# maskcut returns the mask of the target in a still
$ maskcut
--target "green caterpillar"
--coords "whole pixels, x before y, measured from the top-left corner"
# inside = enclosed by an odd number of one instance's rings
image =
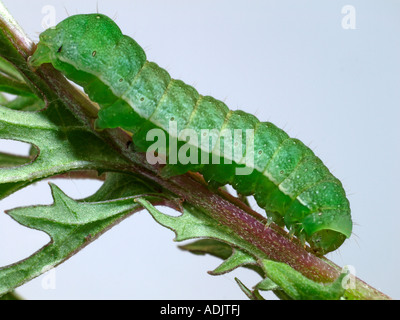
[[[315,252],[323,255],[338,248],[351,235],[352,227],[349,202],[340,181],[332,175],[319,158],[299,140],[291,138],[283,131],[271,123],[259,121],[256,117],[242,111],[230,111],[224,103],[209,96],[202,96],[192,87],[179,80],[171,79],[170,75],[156,64],[146,60],[145,52],[133,39],[124,35],[114,21],[102,14],[74,15],[42,33],[37,49],[29,63],[35,68],[44,63],[50,63],[72,81],[82,86],[91,99],[101,106],[96,124],[99,129],[120,127],[132,133],[135,146],[144,153],[154,146],[154,139],[149,139],[149,131],[165,132],[169,140],[164,151],[169,161],[163,172],[170,176],[192,171],[201,173],[207,181],[217,185],[231,184],[241,195],[254,195],[259,206],[265,209],[269,218],[281,226],[285,226],[302,241],[307,241]],[[230,158],[219,152],[217,146],[230,146],[228,138],[220,133],[224,130],[246,132],[231,140],[241,151]],[[172,161],[170,150],[174,140],[178,147],[186,146],[182,154],[199,151],[194,157],[200,161],[183,163]],[[200,140],[203,135],[214,142],[205,148],[178,134],[185,129],[193,129]],[[246,157],[252,150],[252,162],[245,161]],[[237,174],[239,169],[249,169],[247,174]],[[175,131],[171,131],[170,123],[175,123]],[[210,130],[206,135],[203,130]],[[218,158],[220,162],[212,161]]]

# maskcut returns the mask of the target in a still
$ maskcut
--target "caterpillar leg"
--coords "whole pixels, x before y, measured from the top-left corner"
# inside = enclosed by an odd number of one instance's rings
[[[304,249],[306,249],[307,245],[306,243],[307,241],[305,234],[302,232],[300,232],[297,237],[297,238],[300,242]]]
[[[212,180],[208,182],[208,186],[210,190],[215,191],[216,191],[220,188],[225,186],[224,185],[214,180]]]
[[[238,197],[240,200],[241,201],[249,207],[251,207],[249,202],[248,197],[240,193],[238,193]]]
[[[265,229],[271,228],[270,227],[273,222],[274,222],[272,218],[271,217],[267,217],[266,221],[267,219],[267,222],[265,224]]]
[[[289,231],[288,236],[289,234],[289,236],[292,241],[295,236],[296,230],[294,228],[290,228]]]

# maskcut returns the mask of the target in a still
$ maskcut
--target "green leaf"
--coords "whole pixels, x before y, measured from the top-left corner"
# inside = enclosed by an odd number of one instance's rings
[[[8,103],[8,100],[4,94],[0,92],[0,105],[4,105]]]
[[[88,170],[119,171],[126,170],[130,166],[129,162],[101,139],[98,135],[81,124],[62,107],[57,105],[52,105],[52,107],[37,113],[12,110],[5,107],[0,107],[0,139],[7,139],[21,141],[32,144],[39,149],[39,153],[32,163],[24,166],[0,169],[0,199],[36,181],[59,174],[75,170]]]
[[[182,250],[188,251],[194,254],[201,255],[209,254],[216,257],[223,259],[228,259],[232,254],[232,247],[229,245],[223,242],[212,239],[203,239],[178,247]]]
[[[226,226],[220,224],[205,213],[186,203],[183,204],[183,214],[177,217],[173,217],[162,213],[150,203],[144,199],[139,198],[135,200],[144,206],[158,223],[174,231],[176,235],[175,241],[181,241],[198,238],[205,238],[189,245],[179,247],[182,249],[190,251],[197,254],[210,254],[226,260],[213,271],[208,272],[213,275],[220,275],[231,271],[242,266],[250,269],[256,272],[264,279],[265,273],[256,262],[255,256],[262,256],[263,254],[259,252],[250,244],[238,236]]]
[[[19,81],[23,81],[23,78],[15,67],[5,59],[2,57],[0,57],[0,72],[10,77],[15,80]]]
[[[267,278],[265,278],[254,287],[257,289],[263,291],[271,291],[280,289],[278,285],[274,283],[271,279]]]
[[[159,224],[174,231],[176,235],[175,241],[181,241],[200,238],[213,239],[229,244],[229,245],[247,252],[253,252],[261,257],[263,254],[260,252],[250,244],[238,236],[230,229],[226,226],[222,225],[202,211],[187,203],[183,203],[183,213],[179,216],[176,217],[167,215],[161,212],[145,199],[139,198],[135,200],[142,205],[152,216]]]
[[[244,285],[238,278],[235,278],[235,280],[244,294],[251,300],[266,300],[259,294],[258,290],[251,290]]]
[[[213,271],[209,272],[210,274],[215,275],[221,275],[230,272],[235,269],[242,266],[247,265],[254,265],[257,263],[254,257],[243,251],[239,249],[234,249],[232,255]]]
[[[162,191],[156,186],[134,175],[128,174],[112,173],[108,173],[106,180],[98,191],[93,195],[80,201],[89,202],[96,202],[116,199],[129,197],[140,194],[159,193]]]
[[[342,298],[346,290],[342,287],[342,282],[347,273],[342,273],[337,280],[330,284],[323,284],[315,282],[307,278],[287,264],[264,259],[260,262],[269,278],[275,283],[291,298],[295,300],[338,300]]]
[[[14,155],[6,153],[1,153],[0,151],[0,168],[10,167],[19,166],[27,163],[31,161],[32,160],[30,157],[26,157],[22,156]]]
[[[0,300],[6,300],[13,301],[18,300],[22,300],[24,299],[15,292],[11,292],[9,293],[8,293],[2,296],[0,296]]]
[[[231,271],[239,267],[244,267],[248,269],[252,270],[256,272],[263,278],[265,275],[263,270],[257,263],[253,256],[239,249],[232,248],[229,244],[217,240],[211,239],[201,239],[189,244],[184,245],[179,247],[180,249],[191,252],[191,253],[201,255],[209,254],[219,258],[225,260],[221,265],[214,270],[209,272],[209,274],[214,275],[220,275]]]
[[[135,202],[135,197],[139,196],[146,199],[159,202],[160,198],[155,195],[151,195],[152,190],[144,186],[140,188],[132,187],[132,192],[139,190],[148,192],[148,194],[133,195],[129,197],[99,202],[85,202],[73,200],[67,196],[55,185],[51,184],[51,188],[54,204],[50,206],[36,206],[14,209],[7,212],[11,217],[24,226],[46,232],[51,238],[51,242],[40,250],[28,258],[16,264],[0,269],[0,296],[47,271],[66,260],[110,228],[133,213],[142,209],[141,205]],[[112,177],[114,182],[121,181],[126,178],[125,174]],[[140,184],[139,180],[131,177],[129,182]],[[102,196],[96,196],[99,200]]]
[[[3,103],[4,106],[11,109],[25,111],[38,111],[44,108],[45,107],[44,102],[36,97],[32,96],[27,97],[23,96],[19,96],[14,99],[14,100]]]
[[[0,72],[0,91],[12,94],[24,96],[34,96],[34,93],[31,91],[30,87],[23,82],[19,81],[13,79],[3,75]]]

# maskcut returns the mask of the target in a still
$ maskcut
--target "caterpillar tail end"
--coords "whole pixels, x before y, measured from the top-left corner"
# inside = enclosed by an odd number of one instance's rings
[[[52,62],[52,54],[51,49],[47,46],[41,43],[39,43],[35,52],[32,56],[30,56],[28,60],[28,64],[34,69],[36,69],[43,64]]]

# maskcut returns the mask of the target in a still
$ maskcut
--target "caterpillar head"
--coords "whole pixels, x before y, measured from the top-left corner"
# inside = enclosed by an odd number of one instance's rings
[[[30,66],[37,67],[44,63],[52,63],[56,62],[55,67],[58,62],[72,62],[80,64],[86,64],[88,50],[90,50],[89,57],[97,54],[92,48],[100,47],[106,49],[116,45],[122,35],[121,31],[114,21],[106,16],[99,14],[88,14],[86,15],[75,15],[68,18],[59,23],[56,27],[50,28],[43,32],[40,36],[40,40],[36,52],[30,59]]]
[[[123,81],[130,76],[135,75],[146,61],[146,56],[142,48],[132,39],[124,35],[114,21],[105,15],[97,14],[73,15],[62,21],[58,25],[43,32],[40,36],[40,41],[34,54],[29,58],[29,63],[34,69],[45,63],[51,63],[54,68],[62,72],[66,77],[84,88],[92,101],[96,102],[114,99],[110,91],[120,94],[128,89],[129,81]],[[90,86],[98,89],[93,90]]]
[[[145,53],[139,45],[132,39],[123,35],[120,29],[111,18],[100,14],[85,14],[83,15],[74,15],[62,21],[55,27],[46,30],[40,36],[40,41],[34,55],[30,57],[29,63],[34,69],[45,63],[50,63],[57,69],[61,71],[74,81],[76,80],[73,75],[78,71],[88,72],[92,74],[101,74],[110,69],[110,63],[112,64],[114,59],[117,61],[125,61],[127,65],[126,70],[129,72],[146,59]]]

